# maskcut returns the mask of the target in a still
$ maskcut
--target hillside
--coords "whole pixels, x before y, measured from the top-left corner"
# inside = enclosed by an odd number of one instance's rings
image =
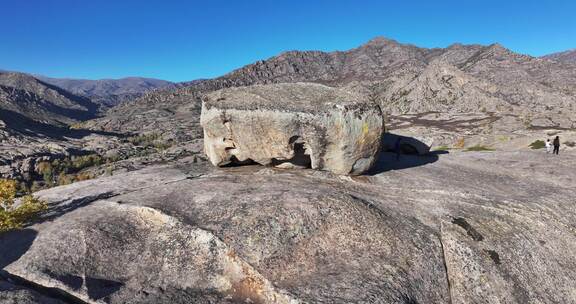
[[[34,184],[42,179],[45,184],[53,184],[57,174],[51,167],[52,162],[109,150],[111,146],[118,147],[118,138],[115,134],[73,128],[80,122],[96,117],[101,112],[101,106],[87,98],[73,94],[59,87],[46,83],[27,74],[8,72],[1,72],[0,77],[0,178],[11,178],[23,183],[26,188],[36,188],[44,186]],[[62,168],[62,173],[76,173],[84,168],[79,167],[75,169]]]
[[[99,110],[99,105],[84,97],[78,96],[56,86],[46,83],[26,74],[9,72],[0,72],[0,108],[5,115],[10,111],[21,115],[29,119],[41,122],[58,125],[64,125],[93,118],[96,117]]]
[[[542,56],[542,58],[550,59],[558,62],[570,64],[576,64],[576,49],[572,49],[574,50],[569,50],[565,51]]]
[[[77,79],[55,78],[41,76],[37,77],[45,82],[62,88],[77,95],[88,97],[93,101],[108,106],[113,106],[127,100],[133,99],[140,96],[145,92],[161,88],[164,88],[177,85],[171,82],[157,79],[137,77],[130,77],[118,79],[103,79],[97,80]]]
[[[91,122],[87,125],[98,130],[152,132],[163,133],[170,137],[178,137],[173,130],[189,125],[196,126],[199,104],[202,94],[222,88],[284,82],[314,82],[347,89],[362,94],[366,98],[380,103],[387,116],[387,125],[402,132],[416,133],[425,127],[427,135],[434,137],[438,144],[451,145],[464,134],[500,136],[500,133],[528,132],[545,129],[568,130],[576,128],[576,118],[571,114],[576,108],[576,69],[572,66],[553,61],[515,53],[498,44],[485,46],[455,44],[445,48],[426,49],[384,38],[376,38],[361,46],[347,51],[328,52],[310,51],[290,51],[243,67],[218,78],[193,82],[182,88],[155,91],[114,108],[103,118]],[[469,141],[485,140],[481,137]]]

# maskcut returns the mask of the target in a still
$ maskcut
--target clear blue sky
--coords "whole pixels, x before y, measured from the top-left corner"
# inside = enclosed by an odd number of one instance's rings
[[[268,58],[286,50],[343,50],[355,47],[376,36],[382,36],[424,47],[444,47],[454,42],[487,44],[498,42],[515,51],[536,56],[576,47],[576,0],[556,1],[495,1],[491,0],[473,1],[417,1],[364,1],[310,0],[306,1],[238,0],[223,1],[69,0],[2,0],[0,4],[0,69],[13,70],[41,74],[49,76],[93,79],[132,76],[152,77],[175,81],[182,81],[215,77],[254,61]]]

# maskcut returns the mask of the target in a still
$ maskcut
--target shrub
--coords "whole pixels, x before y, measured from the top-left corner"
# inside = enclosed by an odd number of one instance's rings
[[[474,151],[495,151],[495,149],[480,145],[477,145],[470,147],[466,149],[467,152]]]
[[[17,184],[15,181],[2,179],[4,180],[0,180],[0,232],[4,232],[9,230],[21,228],[25,224],[36,218],[39,213],[47,209],[46,203],[30,195],[27,195],[21,198],[21,202],[18,206],[14,206],[17,189]]]
[[[82,181],[92,179],[94,178],[93,174],[92,174],[88,172],[84,172],[77,174],[75,178],[75,181]]]
[[[85,168],[101,165],[103,162],[103,158],[96,154],[89,154],[91,155],[78,156],[73,158],[72,161],[72,166],[75,171],[79,171]]]
[[[463,138],[459,138],[455,145],[454,144],[454,148],[460,149],[464,148],[465,144],[465,139]]]
[[[84,125],[83,127],[83,123],[79,122],[80,123],[74,123],[69,126],[69,129],[83,129]]]
[[[158,150],[165,150],[171,147],[172,145],[171,143],[167,142],[155,142],[154,144],[154,148],[156,148]]]
[[[450,150],[450,147],[446,146],[447,145],[443,145],[441,146],[436,147],[432,150],[437,151],[445,151]]]
[[[58,185],[67,185],[73,183],[74,181],[73,177],[70,176],[65,174],[66,173],[62,172],[59,174],[58,181]]]
[[[154,141],[155,141],[160,138],[160,135],[156,133],[153,133],[149,134],[145,134],[136,136],[129,138],[129,141],[135,146],[143,146],[145,147],[152,146]]]
[[[44,180],[46,184],[51,185],[53,184],[53,180],[54,174],[52,164],[49,162],[42,162],[38,164],[38,173],[42,175]]]
[[[540,149],[545,148],[545,142],[542,140],[537,140],[533,142],[528,146],[532,149]]]

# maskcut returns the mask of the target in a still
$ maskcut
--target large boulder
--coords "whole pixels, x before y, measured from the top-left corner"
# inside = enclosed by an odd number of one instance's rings
[[[358,175],[369,169],[375,161],[384,127],[380,109],[376,104],[364,101],[360,97],[349,92],[317,84],[304,83],[263,85],[220,90],[204,97],[202,108],[201,123],[204,129],[204,137],[205,151],[212,163],[217,166],[252,161],[264,165],[270,165],[282,167],[310,167],[314,169],[327,170],[337,174]]]
[[[0,303],[52,303],[42,298],[52,298],[67,303],[478,303],[576,303],[576,237],[573,224],[576,220],[573,164],[576,156],[569,152],[551,163],[547,154],[538,152],[498,152],[491,153],[474,152],[447,154],[430,164],[351,178],[310,170],[282,170],[252,166],[214,170],[203,162],[194,165],[158,166],[41,191],[35,194],[49,203],[49,211],[32,226],[0,235]]]
[[[350,178],[309,170],[280,170],[253,166],[215,170],[200,163],[193,166],[158,166],[41,191],[36,194],[50,203],[50,211],[35,224],[25,229],[0,235],[0,274],[17,286],[0,287],[0,303],[35,303],[21,298],[51,297],[69,303],[463,303],[576,303],[576,262],[572,255],[576,250],[576,238],[572,224],[576,218],[573,206],[575,172],[570,166],[576,159],[575,155],[566,153],[556,162],[548,162],[546,153],[528,152],[470,153],[447,154],[429,165],[382,172],[375,175]]]

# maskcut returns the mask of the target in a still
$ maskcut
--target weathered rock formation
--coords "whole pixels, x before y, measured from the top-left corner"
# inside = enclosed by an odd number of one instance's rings
[[[0,235],[0,275],[13,280],[10,287],[0,281],[0,299],[11,299],[51,297],[69,303],[291,303],[576,303],[576,260],[572,255],[576,250],[574,188],[576,154],[563,153],[552,161],[549,154],[538,152],[468,152],[426,157],[406,156],[399,161],[386,161],[387,153],[372,176],[346,177],[315,170],[282,170],[252,166],[213,169],[210,165],[150,167],[142,170],[55,188],[36,193],[51,204],[49,212],[37,223],[22,230]]]
[[[224,89],[208,95],[204,98],[201,120],[204,131],[205,150],[211,162],[216,166],[251,161],[264,165],[272,165],[280,167],[308,166],[314,169],[328,170],[337,174],[359,175],[369,169],[374,162],[378,151],[384,126],[381,112],[377,104],[366,102],[362,102],[359,97],[344,91],[317,84],[296,83],[292,84],[260,85],[251,87]]]

